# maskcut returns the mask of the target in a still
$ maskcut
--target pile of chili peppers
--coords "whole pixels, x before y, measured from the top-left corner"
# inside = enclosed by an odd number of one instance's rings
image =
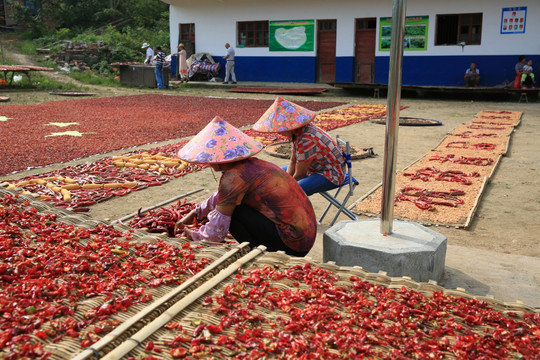
[[[398,193],[395,198],[395,202],[404,201],[408,201],[414,203],[420,210],[435,210],[434,205],[439,205],[451,207],[456,207],[460,204],[464,203],[463,199],[459,199],[458,196],[463,196],[466,192],[456,189],[451,189],[448,191],[435,191],[414,187],[403,187]],[[444,199],[448,201],[434,200],[436,199]]]
[[[110,317],[119,312],[126,312],[132,305],[152,301],[152,294],[146,290],[164,285],[177,285],[201,270],[211,261],[206,258],[196,259],[191,243],[185,243],[177,248],[160,240],[154,243],[131,243],[132,232],[120,232],[112,227],[101,224],[89,230],[56,221],[57,214],[41,214],[27,202],[20,203],[17,196],[7,194],[0,197],[0,358],[6,360],[28,358],[46,359],[51,355],[44,350],[43,343],[36,339],[56,343],[66,336],[78,339],[82,347],[88,346],[99,339],[100,334],[110,331],[119,323]],[[100,305],[93,307],[80,305],[82,301],[96,297]]]
[[[405,288],[393,289],[351,276],[346,281],[334,273],[306,263],[282,269],[278,266],[265,266],[240,271],[217,295],[205,298],[202,305],[220,317],[218,321],[181,321],[169,323],[166,327],[175,333],[173,337],[158,347],[153,340],[147,343],[145,360],[158,359],[161,352],[168,351],[173,358],[290,359],[438,359],[444,358],[479,359],[537,358],[540,341],[540,314],[525,313],[521,316],[514,312],[503,313],[495,310],[487,303],[479,300],[445,295],[441,292],[435,292],[429,297],[417,291]]]
[[[150,232],[167,233],[169,237],[176,237],[175,228],[176,222],[180,220],[196,207],[196,204],[189,202],[184,199],[179,201],[170,207],[161,207],[156,210],[149,210],[143,214],[139,208],[138,214],[129,222],[129,227],[136,229],[146,229]],[[195,218],[192,227],[196,228],[205,223],[207,219],[200,223]]]

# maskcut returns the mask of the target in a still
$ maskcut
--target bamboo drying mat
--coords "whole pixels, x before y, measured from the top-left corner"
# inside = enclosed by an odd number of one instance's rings
[[[460,197],[465,202],[454,207],[442,206],[435,206],[433,210],[421,210],[414,203],[407,201],[395,201],[394,210],[394,217],[401,220],[411,220],[426,225],[448,226],[460,228],[467,228],[471,223],[487,184],[499,163],[502,156],[507,152],[512,134],[521,121],[522,112],[481,111],[471,122],[459,126],[451,133],[434,149],[402,171],[397,172],[395,182],[396,197],[404,187],[411,187],[424,188],[430,191],[447,191],[451,189],[463,190],[466,194]],[[414,180],[404,174],[410,174],[427,167],[433,167],[442,171],[461,171],[468,174],[475,172],[479,173],[480,177],[467,177],[473,183],[467,186],[456,182],[435,181],[433,177],[430,181]],[[381,183],[348,207],[357,214],[373,217],[380,217],[380,206],[382,199],[382,185]],[[490,159],[492,163],[486,166],[478,166],[467,164],[456,164],[449,161],[444,162],[429,160],[435,157],[445,157],[450,154],[456,158],[463,157],[477,157]],[[478,149],[473,147],[483,143],[487,143],[495,145],[492,149]]]
[[[467,300],[474,299],[485,302],[485,306],[506,315],[509,311],[519,318],[523,318],[523,313],[539,313],[540,309],[536,309],[520,303],[504,303],[488,297],[475,297],[459,289],[449,290],[438,286],[436,282],[420,283],[406,277],[398,278],[388,277],[383,271],[377,274],[365,272],[361,267],[339,267],[331,263],[318,263],[309,258],[290,257],[283,253],[257,253],[258,249],[253,249],[253,259],[240,259],[228,268],[230,275],[214,281],[192,298],[183,300],[173,306],[168,313],[162,315],[161,323],[150,324],[103,358],[107,360],[130,357],[137,358],[150,355],[157,356],[161,359],[173,359],[170,352],[175,347],[184,347],[192,358],[233,359],[237,353],[217,344],[220,334],[235,339],[234,325],[216,334],[206,333],[206,340],[201,341],[207,351],[194,356],[188,352],[194,349],[189,342],[180,342],[175,345],[170,345],[177,335],[193,340],[193,333],[200,324],[220,325],[220,314],[214,310],[220,306],[216,300],[228,291],[236,291],[238,298],[234,301],[238,316],[253,319],[253,330],[259,327],[266,331],[267,341],[270,344],[278,339],[267,334],[275,329],[278,334],[287,333],[300,340],[310,333],[282,329],[280,319],[290,319],[291,310],[281,309],[276,305],[273,310],[249,300],[248,292],[263,288],[282,290],[290,290],[294,292],[308,291],[309,286],[300,279],[294,280],[283,277],[272,279],[267,282],[267,278],[257,285],[245,281],[246,289],[234,288],[240,283],[234,279],[266,266],[272,270],[286,271],[294,266],[302,268],[308,265],[314,272],[329,271],[339,278],[334,284],[345,289],[340,291],[353,293],[358,290],[352,284],[359,279],[368,282],[367,287],[381,286],[396,290],[403,289],[416,291],[429,299],[436,293]],[[368,296],[365,304],[353,310],[340,305],[339,301],[335,301],[325,309],[330,313],[329,318],[321,318],[314,321],[313,327],[317,329],[317,323],[332,319],[332,314],[345,321],[358,312],[375,310],[376,305],[370,308],[367,301],[377,304],[377,298]],[[150,342],[161,349],[160,353],[144,350]],[[306,303],[295,303],[291,297],[290,308],[305,309]],[[472,332],[483,334],[486,326],[470,326]],[[296,358],[289,356],[275,354],[256,358]],[[378,351],[388,356],[391,349],[379,346]],[[328,351],[340,359],[340,353],[328,345]],[[319,308],[311,302],[315,311],[324,309],[324,304]],[[253,337],[265,337],[254,332]],[[447,352],[448,358],[454,358],[452,353]],[[208,352],[209,347],[213,348],[213,352]],[[244,355],[250,354],[249,348]],[[458,319],[462,325],[463,319]],[[211,304],[209,298],[213,299]],[[374,359],[379,357],[368,357]]]
[[[537,314],[540,310],[525,305],[519,302],[508,304],[486,297],[478,297],[468,294],[462,290],[449,290],[438,286],[436,282],[420,283],[406,277],[392,278],[381,272],[377,274],[369,273],[358,267],[339,267],[331,263],[323,264],[308,258],[299,258],[287,256],[283,253],[265,253],[263,246],[249,251],[247,244],[203,247],[196,253],[196,257],[206,257],[212,260],[200,278],[189,280],[177,287],[160,286],[152,291],[154,298],[152,302],[131,307],[128,312],[115,314],[114,318],[121,322],[112,332],[102,336],[100,341],[85,349],[80,348],[80,339],[73,339],[65,335],[59,343],[45,342],[33,337],[33,340],[43,342],[44,350],[53,353],[51,359],[118,359],[132,356],[138,358],[149,354],[144,348],[151,341],[164,350],[160,353],[152,353],[162,359],[172,359],[167,343],[180,333],[178,329],[171,329],[161,326],[172,321],[180,324],[188,333],[192,333],[201,321],[215,325],[219,323],[219,316],[211,309],[216,305],[209,306],[205,301],[205,297],[220,295],[227,286],[231,286],[239,274],[247,274],[252,270],[267,266],[272,269],[284,271],[293,266],[304,266],[308,265],[316,271],[330,271],[340,278],[335,284],[355,291],[352,287],[354,280],[351,276],[370,282],[373,286],[380,285],[393,289],[402,289],[415,290],[429,298],[435,292],[470,299],[477,299],[486,303],[495,310],[504,313],[511,311],[522,317],[524,312]],[[75,213],[35,200],[32,196],[20,195],[19,202],[30,201],[29,206],[36,208],[39,212],[59,214],[57,221],[70,223],[77,227],[91,228],[100,223],[86,214]],[[164,242],[182,243],[181,239],[162,238],[161,235],[150,234],[144,231],[134,230],[132,241],[154,242],[161,238]],[[301,289],[306,287],[304,283],[283,278],[271,280],[268,285],[280,289]],[[278,317],[287,318],[287,313],[277,309],[271,310],[259,307],[254,311],[258,315],[276,322]],[[80,321],[85,309],[104,303],[101,298],[92,298],[80,303],[73,318]],[[232,352],[223,348],[214,358],[229,358],[233,356]],[[252,307],[246,303],[247,299],[240,296],[238,300],[238,308],[246,309]],[[345,319],[348,313],[347,309],[336,309],[337,313]],[[15,194],[12,190],[0,189],[0,196],[6,193]],[[125,225],[113,225],[117,230],[128,230]],[[232,335],[231,330],[226,328],[222,334]],[[383,347],[379,347],[381,352],[388,351]],[[484,330],[477,327],[474,331]],[[155,305],[163,300],[159,307]]]
[[[121,324],[116,330],[109,334],[103,334],[108,342],[103,346],[114,346],[115,342],[121,342],[156,317],[171,305],[191,291],[219,270],[227,266],[237,258],[249,251],[248,244],[238,244],[234,242],[217,246],[205,246],[205,242],[199,242],[193,250],[195,259],[199,260],[205,258],[210,260],[205,269],[191,277],[186,277],[182,285],[161,285],[155,288],[150,288],[141,283],[140,286],[145,286],[145,292],[151,294],[153,299],[148,302],[132,305],[127,312],[119,312],[107,318],[130,324],[129,328],[123,329]],[[101,223],[112,226],[118,231],[132,231],[132,237],[131,242],[139,242],[154,243],[159,240],[171,245],[178,247],[187,242],[185,239],[171,238],[161,234],[152,234],[142,230],[134,230],[123,224],[117,224],[111,225],[94,219],[87,214],[74,212],[54,206],[48,203],[38,200],[33,195],[22,195],[16,191],[0,188],[0,197],[6,195],[18,195],[18,203],[28,202],[27,207],[34,208],[40,213],[57,214],[56,222],[70,224],[77,228],[92,229]],[[71,359],[82,350],[80,346],[80,338],[73,339],[65,334],[59,342],[53,343],[49,336],[45,341],[31,335],[34,341],[42,343],[44,350],[53,354],[52,359]],[[72,317],[77,321],[83,320],[85,312],[102,305],[105,299],[103,295],[82,299],[77,305],[76,311]],[[125,295],[127,289],[122,288],[114,293],[115,297],[121,297]],[[80,239],[81,244],[89,243],[90,239]],[[42,329],[50,328],[49,323],[43,323]],[[124,260],[128,261],[136,255],[131,254]],[[3,355],[0,349],[0,357]]]

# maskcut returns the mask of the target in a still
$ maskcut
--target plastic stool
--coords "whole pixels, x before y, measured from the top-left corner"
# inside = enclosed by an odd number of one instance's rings
[[[380,93],[379,88],[375,88],[374,91],[373,97],[376,98],[380,98]]]
[[[527,94],[528,93],[522,92],[519,100],[518,103],[521,103],[522,99],[523,100],[528,103],[528,99]]]

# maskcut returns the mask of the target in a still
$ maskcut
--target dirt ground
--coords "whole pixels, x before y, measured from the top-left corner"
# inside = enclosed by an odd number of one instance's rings
[[[521,301],[533,307],[540,307],[540,247],[539,243],[540,223],[540,159],[538,141],[540,137],[540,103],[490,102],[410,99],[406,98],[400,102],[407,107],[400,115],[440,120],[443,126],[413,127],[401,126],[399,130],[397,168],[404,169],[438,145],[445,136],[460,124],[471,121],[475,114],[482,110],[523,111],[522,121],[513,134],[508,150],[486,188],[473,220],[469,228],[431,227],[448,238],[445,274],[439,285],[452,289],[461,288],[472,294],[493,297],[498,300],[509,302]],[[164,185],[150,188],[92,206],[89,214],[96,219],[112,221],[172,198],[178,195],[201,189],[203,190],[187,198],[193,201],[200,201],[217,188],[218,174],[212,174],[210,168],[172,180]],[[355,146],[365,148],[372,147],[377,157],[353,161],[353,173],[360,183],[350,205],[382,182],[385,126],[368,121],[331,131],[332,136],[339,135]],[[230,93],[220,83],[204,87],[191,86],[165,91],[171,95],[274,99],[275,95]],[[370,104],[386,104],[386,100],[329,92],[315,96],[286,96],[290,101],[309,100],[334,101]],[[11,103],[21,104],[66,99],[36,91],[9,92]],[[125,149],[67,163],[0,176],[0,180],[13,179],[103,157],[124,153]],[[103,88],[89,85],[88,90],[100,96],[111,96],[157,92],[151,89]],[[322,239],[332,215],[332,211],[319,227],[317,241],[308,256],[322,262]],[[320,216],[327,202],[320,196],[314,194],[311,198],[316,214]],[[287,160],[261,152],[259,157],[280,165],[286,164]],[[139,148],[150,148],[181,140],[172,139],[166,142],[144,145]],[[18,63],[29,62],[29,58],[11,55]],[[63,75],[50,74],[61,80]],[[263,85],[243,83],[242,86]],[[342,215],[339,220],[350,220]]]

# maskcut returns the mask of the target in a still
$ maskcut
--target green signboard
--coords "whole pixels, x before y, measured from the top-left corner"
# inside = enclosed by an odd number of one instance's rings
[[[412,51],[427,50],[427,36],[428,32],[429,16],[415,16],[413,17],[406,17],[404,36],[404,51]],[[387,18],[380,18],[379,49],[379,51],[390,51],[392,24],[392,17]]]
[[[286,21],[269,21],[269,51],[313,51],[314,47],[314,20],[290,20]]]

